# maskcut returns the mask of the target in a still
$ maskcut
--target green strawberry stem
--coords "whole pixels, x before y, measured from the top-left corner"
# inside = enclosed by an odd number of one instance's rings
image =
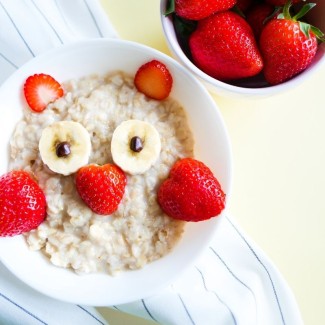
[[[190,35],[191,35],[196,28],[197,26],[197,22],[195,21],[184,19],[175,15],[173,15],[173,22],[177,39],[182,49],[187,56],[191,59],[191,52],[188,44]]]
[[[275,16],[280,15],[279,12],[281,11],[282,7],[280,6],[275,6],[273,12],[263,20],[263,25],[264,25],[269,21],[275,17]]]
[[[243,18],[246,19],[246,17],[242,10],[237,6],[239,5],[235,5],[231,10],[236,13]]]
[[[293,18],[293,20],[297,21],[302,17],[306,15],[312,8],[316,6],[316,3],[308,3],[304,5],[301,9]]]
[[[316,3],[307,3],[301,8],[299,12],[292,17],[290,13],[290,10],[292,5],[292,1],[288,0],[284,6],[283,8],[283,12],[277,16],[278,19],[286,19],[294,21],[299,23],[300,30],[304,33],[304,34],[308,39],[310,36],[310,30],[314,34],[319,41],[324,42],[325,42],[324,33],[321,31],[316,27],[309,24],[308,23],[299,21],[299,19],[306,15],[312,8],[316,6]]]
[[[167,3],[167,5],[166,10],[164,14],[166,15],[164,16],[167,16],[171,14],[175,11],[175,1],[173,0],[168,0]]]

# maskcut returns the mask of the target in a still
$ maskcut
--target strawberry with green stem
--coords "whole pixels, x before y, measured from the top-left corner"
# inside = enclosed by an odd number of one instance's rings
[[[310,65],[317,51],[318,45],[318,41],[324,41],[324,34],[317,28],[299,20],[302,17],[311,9],[316,5],[313,3],[306,3],[297,14],[292,17],[290,13],[292,2],[288,1],[283,8],[283,12],[275,19],[270,21],[263,30],[260,37],[260,48],[264,62],[264,69],[263,71],[265,78],[269,84],[274,85],[278,84],[290,79],[304,70]]]

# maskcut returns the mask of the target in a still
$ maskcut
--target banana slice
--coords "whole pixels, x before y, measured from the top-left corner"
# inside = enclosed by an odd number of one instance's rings
[[[161,143],[159,134],[153,125],[143,121],[137,120],[128,120],[123,122],[115,129],[112,137],[111,146],[112,157],[115,163],[124,171],[132,175],[144,173],[156,162],[159,156],[161,148]]]
[[[54,172],[65,175],[69,175],[77,171],[81,167],[87,164],[88,162],[91,151],[91,143],[89,133],[80,123],[71,121],[59,121],[45,128],[42,132],[39,144],[39,149],[41,157],[44,163]]]

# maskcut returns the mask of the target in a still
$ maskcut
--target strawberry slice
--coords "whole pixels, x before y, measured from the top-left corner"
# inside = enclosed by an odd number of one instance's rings
[[[36,74],[28,77],[24,85],[24,94],[27,102],[30,108],[35,112],[42,112],[46,107],[50,103],[63,96],[64,91],[60,84],[54,78],[49,75],[41,73],[43,74]]]
[[[150,98],[158,100],[162,100],[168,97],[171,91],[173,82],[173,78],[168,69],[164,64],[156,60],[151,61],[146,63],[141,66],[136,73],[134,80],[135,85],[138,90]]]

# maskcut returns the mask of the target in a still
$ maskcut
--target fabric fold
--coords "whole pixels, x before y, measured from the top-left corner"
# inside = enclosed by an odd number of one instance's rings
[[[0,84],[12,73],[23,64],[39,54],[55,47],[85,39],[94,38],[116,38],[117,34],[107,17],[99,2],[95,0],[76,0],[72,1],[58,0],[0,0],[0,67],[1,71],[0,80]]]

